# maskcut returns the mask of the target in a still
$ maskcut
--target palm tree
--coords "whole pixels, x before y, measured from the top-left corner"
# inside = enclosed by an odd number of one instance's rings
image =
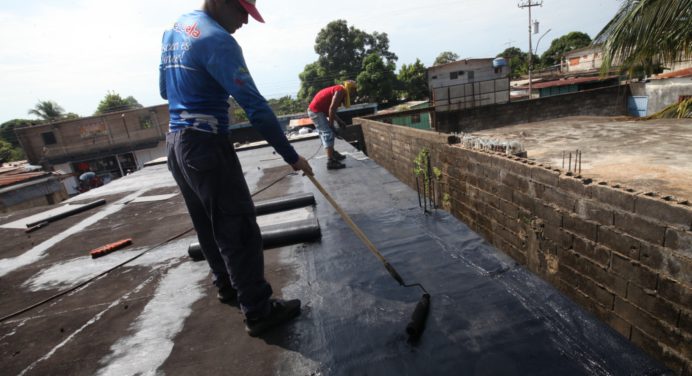
[[[53,101],[40,101],[40,99],[34,108],[28,111],[28,114],[35,115],[44,120],[49,121],[54,121],[63,118],[64,114],[64,109],[55,102]]]
[[[614,17],[595,38],[595,44],[604,43],[604,60],[602,68],[605,73],[613,65],[616,60],[632,75],[636,69],[643,68],[649,75],[659,65],[669,64],[692,56],[692,0],[624,0],[623,4],[618,12]]]

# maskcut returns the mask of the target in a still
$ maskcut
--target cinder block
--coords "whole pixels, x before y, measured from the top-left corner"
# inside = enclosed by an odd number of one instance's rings
[[[684,337],[680,331],[673,327],[658,320],[654,317],[636,307],[629,302],[617,297],[615,299],[615,313],[622,317],[636,328],[646,333],[658,341],[672,347],[680,348],[680,344],[684,342]]]
[[[499,204],[499,208],[504,214],[510,218],[517,219],[518,217],[518,206],[512,203],[511,200],[500,199],[498,203]]]
[[[611,313],[606,317],[604,321],[624,337],[630,340],[632,325],[613,312],[609,312]]]
[[[653,316],[673,326],[677,326],[680,309],[681,308],[672,303],[660,298],[655,290],[644,289],[634,284],[628,284],[627,299],[629,302]]]
[[[554,187],[558,185],[558,178],[560,174],[559,172],[540,166],[535,166],[531,168],[531,179],[545,185],[549,186]]]
[[[506,172],[500,175],[500,182],[509,187],[515,191],[518,191],[524,193],[528,192],[529,188],[529,178],[522,176],[510,172]]]
[[[558,272],[558,277],[555,286],[582,307],[603,319],[609,316],[612,312],[610,308],[607,308],[575,287],[572,283],[572,276],[576,273],[568,268],[561,268]]]
[[[601,246],[596,243],[581,237],[575,236],[573,242],[573,250],[580,256],[588,258],[603,268],[608,268],[611,257],[611,252],[608,248]]]
[[[672,371],[674,375],[682,376],[686,376],[687,374],[685,370],[686,362],[681,355],[673,351],[668,348],[664,348],[662,344],[656,339],[633,326],[631,337],[631,341],[651,356],[660,360]]]
[[[604,308],[610,310],[613,306],[614,295],[608,291],[599,286],[594,281],[572,269],[569,266],[561,265],[559,273],[563,275],[565,282],[569,281],[571,284],[587,296],[594,300]]]
[[[686,256],[670,249],[648,244],[643,244],[641,252],[640,262],[648,267],[674,279],[682,283],[692,286],[692,255]]]
[[[667,228],[665,234],[665,247],[673,249],[680,251],[684,254],[692,257],[692,232],[688,231],[679,230],[671,228]]]
[[[582,219],[576,215],[569,213],[563,214],[563,227],[567,230],[575,234],[585,237],[589,240],[595,242],[598,240],[598,232],[599,224],[595,222],[587,221]]]
[[[614,214],[612,209],[608,206],[593,200],[583,198],[577,200],[575,204],[575,211],[580,217],[597,222],[604,225],[612,225],[614,221]]]
[[[583,198],[589,197],[589,193],[587,190],[587,186],[593,182],[589,179],[578,178],[571,176],[564,175],[560,175],[558,181],[558,188],[561,190],[572,193],[579,196]]]
[[[681,312],[678,326],[683,332],[689,334],[687,335],[692,335],[692,311],[688,311],[682,310]]]
[[[531,177],[531,166],[526,163],[522,163],[521,161],[514,160],[507,158],[498,158],[494,161],[496,166],[506,172],[528,179]]]
[[[537,203],[537,199],[526,194],[515,190],[512,194],[512,202],[521,208],[522,208],[531,213],[535,212],[535,207]]]
[[[587,187],[587,190],[590,194],[591,198],[605,204],[613,206],[629,212],[634,212],[634,202],[636,196],[632,193],[619,189],[613,188],[607,185],[599,184],[592,184]]]
[[[493,156],[477,151],[473,150],[469,153],[468,157],[469,161],[489,167],[492,166]]]
[[[571,249],[573,246],[573,235],[570,233],[555,225],[546,222],[544,227],[543,232],[544,237],[554,242],[558,249]]]
[[[684,285],[664,276],[662,276],[659,281],[658,288],[658,292],[660,296],[684,307],[692,307],[692,289],[688,286]]]
[[[527,265],[527,258],[526,253],[514,247],[509,243],[501,240],[501,245],[500,249],[512,258],[519,263],[523,265]]]
[[[577,199],[577,197],[558,188],[554,187],[546,186],[540,194],[540,198],[545,202],[556,206],[569,212],[574,212]]]
[[[625,257],[613,251],[611,263],[611,271],[615,274],[646,289],[656,289],[658,277],[655,271],[653,271],[643,266],[638,262]]]
[[[625,297],[627,292],[627,281],[612,273],[590,260],[586,258],[581,257],[572,250],[558,250],[558,255],[560,258],[560,264],[566,264],[584,275],[588,276],[599,284],[615,294],[622,297]]]
[[[666,228],[658,222],[651,221],[632,213],[616,210],[614,213],[614,226],[624,232],[637,238],[645,240],[653,244],[664,246],[664,241],[666,233]]]
[[[552,224],[559,227],[562,227],[563,213],[558,209],[552,206],[545,204],[541,202],[536,202],[534,209],[534,213],[537,217],[541,219],[546,223]]]
[[[502,226],[500,224],[494,228],[497,236],[514,247],[520,250],[525,249],[526,245],[524,240],[516,234],[512,233]]]
[[[640,260],[641,241],[620,231],[610,226],[599,226],[598,231],[598,243],[603,245],[624,255],[631,259],[636,260]]]

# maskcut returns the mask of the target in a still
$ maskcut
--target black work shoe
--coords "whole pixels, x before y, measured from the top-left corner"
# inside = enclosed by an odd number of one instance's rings
[[[279,325],[299,315],[301,310],[301,303],[299,299],[289,300],[270,299],[270,303],[271,307],[268,315],[262,318],[256,319],[245,319],[246,330],[249,335],[253,337],[258,336],[271,328]]]
[[[333,159],[340,161],[345,159],[347,157],[343,155],[342,154],[335,150],[333,150]]]
[[[329,159],[327,163],[327,168],[328,170],[341,169],[346,167],[346,165],[342,163],[337,160],[332,158],[333,159]]]
[[[224,285],[220,287],[218,287],[217,294],[217,298],[223,303],[227,303],[231,302],[236,301],[237,297],[237,292],[230,284],[228,285]]]

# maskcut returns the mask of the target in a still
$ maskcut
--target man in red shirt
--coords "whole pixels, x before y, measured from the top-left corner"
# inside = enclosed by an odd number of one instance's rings
[[[351,102],[351,98],[355,97],[356,91],[356,81],[349,80],[341,84],[328,87],[321,90],[315,95],[308,109],[308,114],[315,125],[319,133],[328,158],[327,165],[327,169],[340,169],[347,166],[341,162],[345,157],[334,149],[334,123],[335,121],[343,128],[347,124],[336,115],[337,109],[343,104],[346,108],[350,107]]]

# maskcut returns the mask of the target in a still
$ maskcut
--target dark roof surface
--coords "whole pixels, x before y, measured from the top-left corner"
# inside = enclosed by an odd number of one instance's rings
[[[195,241],[186,209],[165,165],[154,165],[75,198],[72,202],[88,202],[105,197],[109,204],[53,223],[27,235],[15,221],[51,208],[32,209],[0,217],[0,235],[4,242],[0,256],[0,318],[75,286],[114,267],[112,271],[67,294],[0,323],[0,373],[34,375],[55,374],[88,375],[164,374],[169,375],[358,375],[363,374],[382,375],[642,375],[663,374],[664,368],[540,279],[491,246],[456,219],[441,210],[426,216],[418,206],[417,194],[371,160],[339,140],[336,147],[347,156],[345,170],[327,171],[319,139],[294,143],[300,154],[310,158],[318,179],[408,283],[419,282],[433,295],[426,331],[417,345],[407,343],[404,328],[421,294],[417,288],[400,287],[305,177],[297,176],[268,148],[238,152],[252,193],[267,186],[255,200],[313,191],[318,204],[313,208],[322,229],[321,241],[265,250],[266,274],[277,296],[302,299],[304,309],[299,319],[258,339],[244,333],[242,317],[237,307],[218,303],[205,262],[193,262],[187,255],[187,246]],[[124,238],[133,238],[134,245],[96,260],[87,256],[90,249]],[[117,265],[148,250],[144,255],[121,267]]]

